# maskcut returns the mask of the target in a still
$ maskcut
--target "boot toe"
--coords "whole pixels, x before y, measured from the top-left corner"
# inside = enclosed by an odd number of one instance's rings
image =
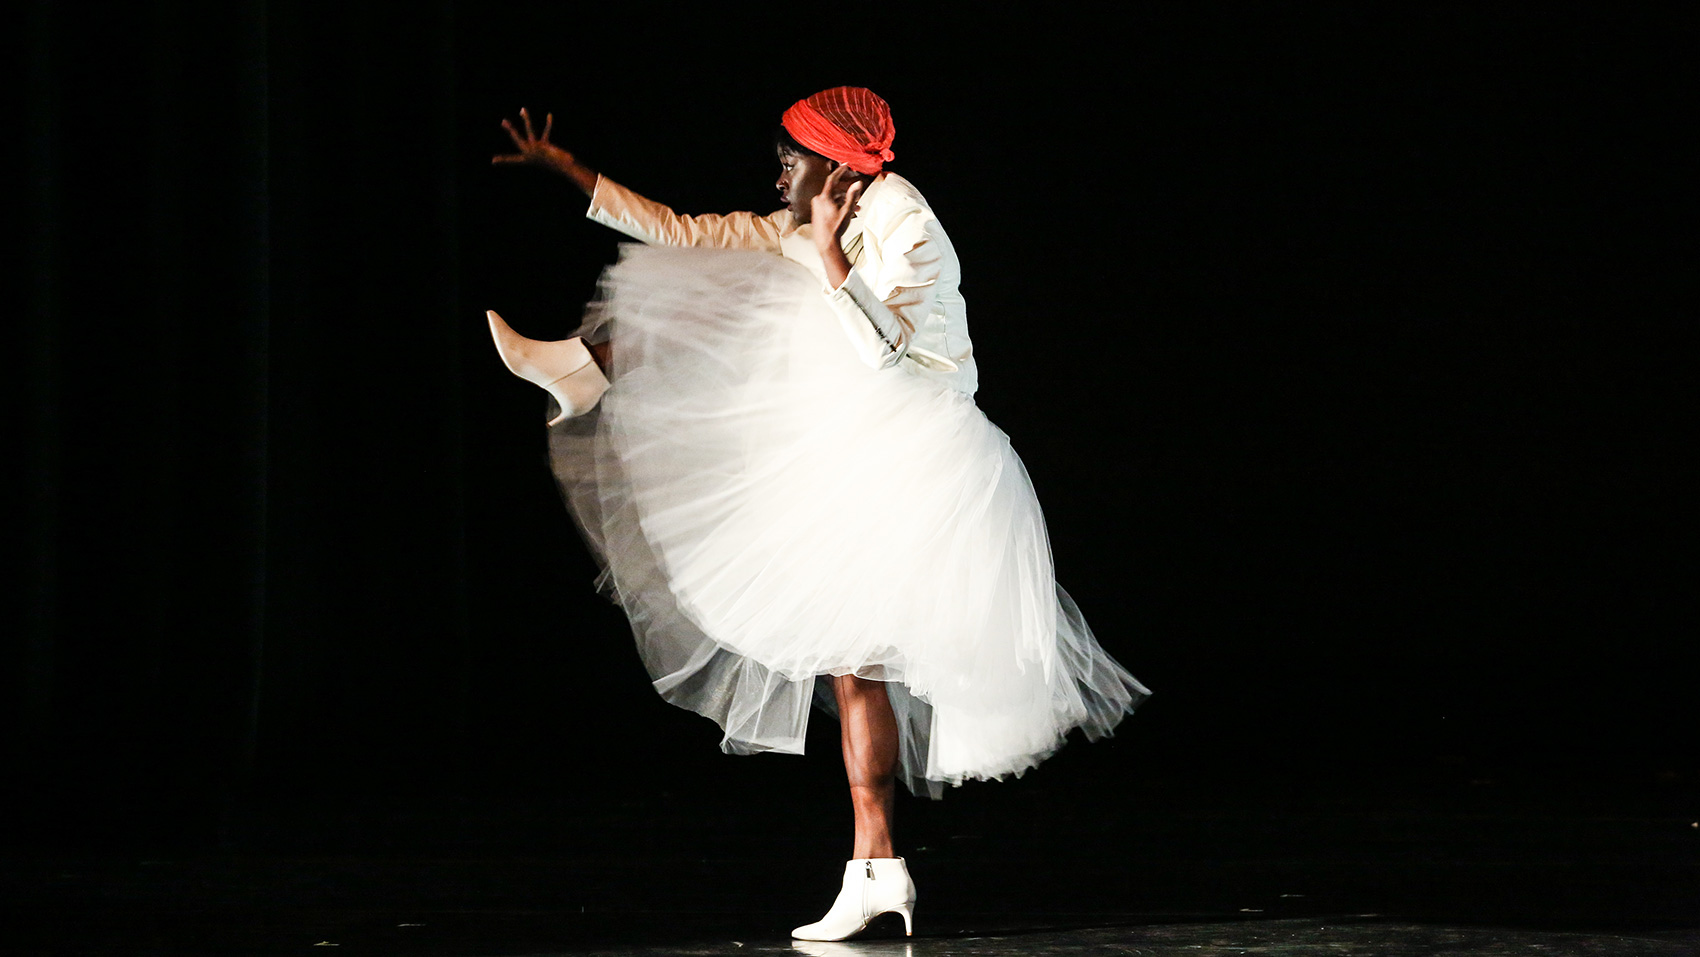
[[[793,939],[824,942],[841,941],[853,936],[865,929],[866,925],[851,928],[831,927],[825,920],[798,927],[791,932]]]

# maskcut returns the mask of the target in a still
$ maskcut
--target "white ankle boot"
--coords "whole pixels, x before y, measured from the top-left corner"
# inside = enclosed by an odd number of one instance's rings
[[[510,372],[547,390],[561,407],[561,413],[546,423],[552,426],[566,419],[587,413],[610,385],[580,337],[550,342],[529,339],[517,334],[495,311],[486,311],[492,336],[501,359]]]
[[[902,914],[906,933],[912,935],[912,914],[917,891],[908,873],[904,859],[900,858],[856,859],[847,862],[842,888],[829,911],[820,921],[793,929],[792,936],[797,939],[823,941],[842,940],[863,931],[874,917],[890,912]]]

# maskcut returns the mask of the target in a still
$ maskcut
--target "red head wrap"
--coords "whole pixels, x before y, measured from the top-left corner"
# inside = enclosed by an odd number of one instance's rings
[[[889,147],[896,135],[888,103],[869,90],[857,87],[839,87],[820,92],[797,102],[783,114],[781,124],[797,143],[827,158],[847,165],[856,172],[870,175],[880,172],[884,163],[895,158]]]

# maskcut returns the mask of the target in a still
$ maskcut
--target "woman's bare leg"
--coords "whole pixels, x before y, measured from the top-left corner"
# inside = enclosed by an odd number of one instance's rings
[[[897,732],[896,721],[883,682],[846,675],[833,678],[841,726],[841,742],[854,813],[855,834],[852,858],[895,858],[891,831],[894,791],[894,773],[897,756]]]
[[[610,368],[611,356],[611,343],[606,341],[598,343],[586,343],[587,348],[596,363],[605,376]]]

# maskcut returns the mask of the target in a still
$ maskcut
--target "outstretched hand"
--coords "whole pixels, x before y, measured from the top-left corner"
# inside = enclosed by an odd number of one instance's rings
[[[856,203],[865,185],[862,181],[853,182],[846,188],[842,187],[843,178],[854,173],[848,166],[840,164],[829,173],[821,190],[811,201],[811,221],[814,225],[815,243],[824,250],[829,246],[836,249],[849,222],[856,209]]]
[[[545,125],[540,135],[535,131],[528,111],[521,107],[519,114],[523,128],[523,136],[508,119],[503,119],[501,125],[511,138],[516,149],[516,153],[498,154],[492,157],[492,165],[514,164],[535,166],[557,172],[571,179],[588,194],[595,192],[596,173],[578,163],[573,154],[550,142],[553,122],[552,113],[546,114]]]
[[[524,130],[523,136],[507,118],[502,119],[501,125],[513,141],[517,152],[510,154],[499,154],[492,157],[492,164],[513,163],[552,166],[563,156],[568,163],[573,162],[573,155],[549,142],[553,121],[552,113],[547,114],[544,129],[540,136],[535,132],[528,111],[521,107],[519,114]]]

